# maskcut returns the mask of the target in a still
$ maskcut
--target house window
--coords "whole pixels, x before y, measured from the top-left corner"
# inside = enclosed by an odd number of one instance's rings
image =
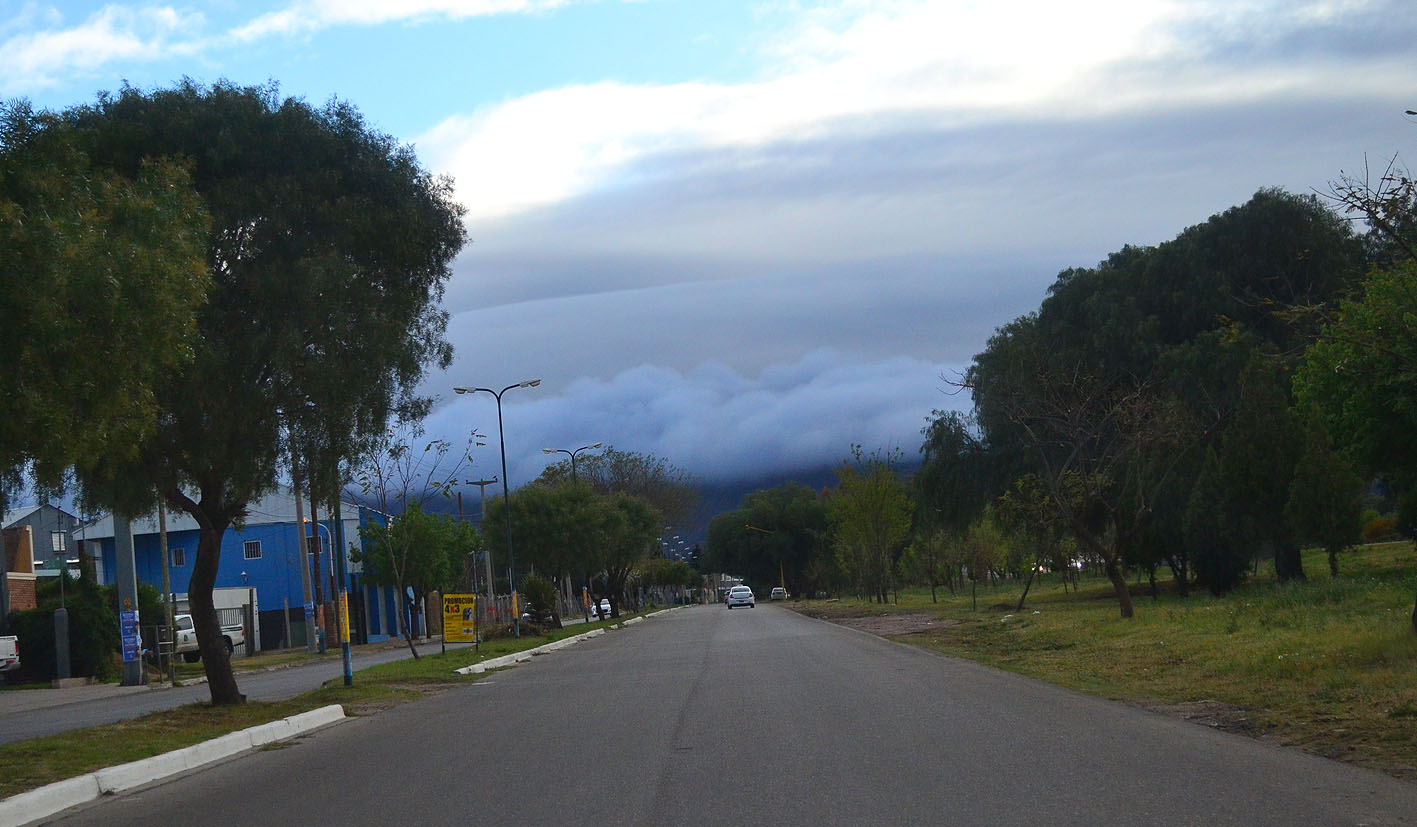
[[[181,567],[185,566],[185,548],[175,547],[170,550],[171,554],[171,565],[175,567]]]
[[[261,543],[258,539],[251,541],[245,541],[243,544],[243,553],[245,559],[258,559],[262,557],[261,548]]]
[[[67,534],[62,531],[51,531],[51,546],[52,550],[55,555],[60,555],[67,552]]]

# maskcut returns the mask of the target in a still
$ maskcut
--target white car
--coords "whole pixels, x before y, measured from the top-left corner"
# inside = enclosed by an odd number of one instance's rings
[[[726,600],[727,605],[730,610],[737,606],[746,606],[750,608],[755,607],[755,598],[751,588],[744,586],[734,586],[729,591]]]
[[[609,618],[611,611],[611,605],[608,599],[602,598],[598,604],[592,603],[589,611],[591,618]]]
[[[774,587],[771,592],[770,599],[774,601],[781,600],[786,600],[788,596],[784,587]]]

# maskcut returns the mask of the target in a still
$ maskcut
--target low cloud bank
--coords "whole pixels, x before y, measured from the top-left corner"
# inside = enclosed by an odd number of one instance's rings
[[[503,398],[509,480],[514,488],[535,478],[545,466],[565,457],[544,455],[541,448],[576,448],[599,441],[621,450],[657,455],[711,483],[824,467],[848,457],[852,443],[870,450],[899,448],[910,458],[918,452],[922,430],[932,410],[965,406],[969,397],[951,394],[945,378],[961,368],[905,357],[863,362],[823,348],[790,363],[773,365],[750,377],[719,363],[708,361],[689,371],[645,364],[604,379],[579,379],[558,392],[545,387],[511,390]],[[475,449],[473,477],[500,474],[496,405],[490,393],[455,397],[426,420],[429,434],[459,441],[474,429],[489,436],[485,447]]]

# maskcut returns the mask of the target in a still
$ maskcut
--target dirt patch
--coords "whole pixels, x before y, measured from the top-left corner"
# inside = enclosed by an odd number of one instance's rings
[[[927,633],[945,628],[957,624],[957,620],[942,618],[929,613],[916,612],[891,614],[854,616],[837,615],[829,613],[813,614],[812,616],[840,625],[888,638]]]
[[[1262,739],[1275,732],[1276,727],[1264,718],[1262,712],[1244,707],[1207,700],[1199,700],[1172,704],[1148,703],[1137,704],[1145,708],[1194,723],[1234,733]]]

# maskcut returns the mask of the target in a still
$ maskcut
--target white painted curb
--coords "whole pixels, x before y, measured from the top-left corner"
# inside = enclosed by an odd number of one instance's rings
[[[109,794],[121,792],[169,778],[233,756],[272,741],[290,738],[344,719],[343,709],[338,705],[331,705],[280,720],[235,732],[195,745],[58,782],[0,800],[0,827],[19,827]]]
[[[458,674],[466,675],[479,674],[492,670],[530,661],[535,656],[559,650],[579,642],[606,634],[606,627],[594,630],[520,652],[484,661],[454,670]],[[627,619],[608,628],[617,629],[642,621],[654,614]],[[653,613],[658,614],[669,610]]]

